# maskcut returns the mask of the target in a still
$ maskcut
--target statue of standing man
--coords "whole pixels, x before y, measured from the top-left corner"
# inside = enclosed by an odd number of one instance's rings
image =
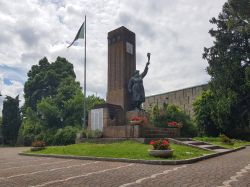
[[[142,110],[141,109],[141,105],[144,101],[145,103],[145,93],[143,83],[143,79],[146,75],[148,71],[148,67],[150,63],[150,53],[147,53],[148,61],[144,70],[142,74],[141,75],[137,69],[130,79],[128,85],[128,90],[131,95],[132,93],[132,104],[134,109]]]

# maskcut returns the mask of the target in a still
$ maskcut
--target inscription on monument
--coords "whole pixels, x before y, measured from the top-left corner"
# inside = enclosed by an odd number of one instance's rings
[[[101,109],[92,109],[91,112],[91,130],[98,130],[103,131],[103,108],[99,108]]]

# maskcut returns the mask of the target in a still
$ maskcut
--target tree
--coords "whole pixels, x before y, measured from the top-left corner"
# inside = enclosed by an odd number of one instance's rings
[[[18,96],[15,98],[14,98],[7,96],[4,101],[3,103],[2,120],[2,130],[4,142],[4,144],[9,144],[14,145],[16,142],[19,128],[21,124],[21,118],[19,106],[19,96]]]
[[[62,128],[66,126],[76,126],[81,127],[82,121],[83,111],[83,102],[84,98],[82,93],[81,90],[80,84],[70,77],[67,78],[63,80],[62,80],[58,87],[54,96],[52,97],[47,97],[42,99],[37,105],[37,111],[38,113],[45,122],[45,125],[49,128]]]
[[[24,108],[30,107],[34,110],[36,111],[36,106],[39,101],[43,98],[47,97],[51,97],[55,95],[57,91],[57,89],[60,83],[65,79],[69,77],[75,79],[76,77],[73,69],[73,65],[70,63],[64,58],[58,57],[55,62],[50,64],[45,56],[44,58],[40,60],[38,65],[33,65],[31,69],[28,73],[28,79],[24,86],[24,91],[25,103]]]
[[[25,97],[24,114],[26,109],[30,107],[33,111],[37,112],[37,113],[44,122],[43,124],[47,126],[47,128],[57,128],[62,127],[66,125],[81,125],[81,116],[83,112],[82,106],[83,100],[83,95],[81,91],[80,83],[75,80],[76,77],[73,69],[73,65],[64,58],[58,57],[55,62],[49,63],[46,57],[39,61],[39,65],[34,65],[28,73],[28,79],[26,83],[24,89]],[[68,110],[71,110],[71,113],[69,114]],[[70,106],[70,109],[66,108]]]
[[[250,1],[248,0],[239,0],[241,1],[235,0],[229,0],[229,5],[231,8],[235,16],[239,17],[242,21],[249,23],[250,11],[249,12],[250,6]],[[247,28],[248,32],[250,28],[248,24]]]
[[[211,90],[207,90],[203,92],[201,96],[199,96],[193,104],[194,106],[195,117],[195,121],[197,125],[200,135],[213,136],[218,136],[221,130],[216,126],[215,121],[216,114],[214,106],[215,106],[215,98]]]
[[[19,134],[22,141],[27,145],[31,144],[32,141],[37,140],[42,140],[49,144],[54,144],[59,141],[55,139],[55,134],[59,135],[56,137],[69,137],[67,136],[61,136],[61,129],[64,132],[71,128],[75,130],[69,132],[73,132],[77,129],[80,129],[83,123],[84,103],[84,97],[80,83],[76,81],[76,77],[73,69],[73,65],[64,58],[58,57],[56,61],[50,64],[46,58],[41,59],[38,65],[34,65],[28,73],[28,79],[25,85],[24,91],[25,95],[25,104],[23,108],[23,112],[25,117]],[[90,95],[87,99],[88,108],[93,107],[93,105],[104,102],[104,100]],[[59,142],[67,142],[66,140],[62,140]],[[73,139],[73,136],[69,136]]]
[[[25,116],[23,116],[23,118],[21,126],[19,130],[18,138],[17,140],[17,144],[20,145],[30,146],[32,142],[36,139],[42,140],[43,139],[39,139],[39,135],[44,131],[45,127],[42,120],[41,120],[37,114],[38,113],[34,111],[29,107],[28,107],[25,112]]]
[[[76,81],[76,77],[73,69],[73,65],[64,58],[58,57],[55,62],[49,63],[46,57],[45,57],[39,61],[38,65],[34,65],[28,73],[28,79],[24,87],[24,91],[25,103],[23,109],[25,119],[23,121],[22,127],[19,134],[21,140],[28,146],[33,140],[45,140],[51,144],[53,141],[53,136],[57,131],[57,129],[67,126],[80,127],[82,122],[83,108],[83,95],[81,91],[80,83]]]
[[[210,35],[215,39],[213,46],[209,48],[205,48],[204,51],[203,58],[207,60],[209,65],[207,69],[208,74],[211,75],[210,88],[214,98],[213,107],[212,109],[214,114],[213,120],[216,125],[223,133],[230,134],[237,128],[250,127],[250,96],[249,92],[250,88],[250,47],[249,43],[250,39],[250,17],[249,12],[250,4],[250,0],[244,0],[240,1],[236,0],[228,0],[230,1],[224,4],[222,11],[217,18],[213,18],[209,21],[218,27],[209,31]],[[205,104],[204,107],[208,107]]]
[[[84,110],[84,96],[81,90],[80,83],[75,81],[72,77],[71,77],[64,79],[60,84],[57,90],[57,93],[54,98],[55,102],[57,106],[60,110],[60,115],[61,119],[63,122],[63,126],[76,126],[81,127],[82,123],[83,123],[82,119]]]

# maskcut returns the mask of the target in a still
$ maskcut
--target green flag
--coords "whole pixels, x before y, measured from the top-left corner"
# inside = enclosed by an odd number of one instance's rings
[[[67,47],[69,48],[72,44],[73,46],[73,44],[76,40],[80,38],[84,38],[84,23],[85,25],[84,21],[83,23],[78,31],[76,36],[75,37],[75,38],[72,43]]]

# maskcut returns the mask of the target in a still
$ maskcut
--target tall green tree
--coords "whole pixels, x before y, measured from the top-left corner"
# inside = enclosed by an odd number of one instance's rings
[[[216,104],[214,94],[210,91],[212,90],[206,90],[199,96],[193,104],[194,108],[195,116],[195,121],[197,125],[199,131],[199,135],[214,136],[218,136],[221,131],[217,125],[215,123],[216,114],[216,110],[214,108]]]
[[[20,140],[26,145],[30,145],[33,140],[43,140],[50,144],[53,143],[53,136],[58,130],[67,126],[80,127],[82,123],[83,107],[83,95],[81,89],[80,83],[76,81],[76,76],[73,69],[73,65],[64,58],[58,57],[55,62],[49,63],[46,57],[39,61],[38,65],[34,65],[28,73],[28,79],[24,87],[24,91],[25,103],[23,109],[24,119],[19,134]]]
[[[214,98],[213,112],[214,116],[210,119],[213,119],[213,123],[224,133],[230,134],[237,128],[250,127],[250,71],[249,67],[250,63],[250,16],[249,12],[250,8],[250,0],[230,0],[224,4],[222,11],[217,18],[213,18],[209,21],[217,27],[209,31],[210,35],[214,38],[214,43],[212,47],[204,49],[203,58],[207,60],[209,65],[207,69],[208,74],[211,75],[210,88]]]
[[[19,96],[18,96],[15,98],[14,98],[7,96],[4,101],[3,103],[2,120],[2,132],[3,136],[4,144],[9,144],[14,145],[16,142],[19,128],[21,124],[21,118],[19,104]]]
[[[79,82],[76,82],[72,77],[68,77],[63,80],[62,80],[57,89],[56,92],[53,97],[47,97],[42,99],[37,105],[37,111],[41,118],[47,122],[45,123],[49,129],[49,127],[61,128],[67,126],[76,126],[81,127],[82,121],[83,111],[83,99],[84,99]]]
[[[57,128],[62,127],[66,125],[76,125],[81,126],[81,116],[83,112],[83,95],[81,91],[80,83],[75,80],[76,78],[73,68],[73,65],[64,58],[58,57],[55,62],[51,63],[48,62],[47,58],[44,58],[39,61],[38,65],[34,65],[28,73],[28,79],[26,83],[24,89],[25,97],[24,114],[27,108],[31,108],[32,110],[37,112],[44,124],[48,128]]]
[[[24,108],[30,107],[34,110],[36,111],[36,106],[39,101],[41,101],[42,98],[54,96],[57,92],[58,87],[63,80],[69,77],[73,78],[75,80],[76,76],[73,69],[73,65],[70,63],[64,58],[58,57],[54,63],[49,63],[46,57],[45,57],[39,61],[38,65],[33,65],[31,69],[28,73],[28,79],[24,86],[24,91],[25,103]]]
[[[24,143],[26,145],[30,145],[33,140],[42,140],[49,144],[58,144],[58,140],[54,138],[56,133],[60,138],[63,133],[67,138],[66,132],[71,128],[72,129],[71,133],[80,128],[81,128],[83,122],[82,118],[83,118],[84,97],[80,83],[76,81],[76,77],[73,69],[73,65],[64,58],[58,57],[55,62],[49,63],[46,58],[41,59],[37,65],[34,65],[28,73],[28,79],[25,85],[24,91],[25,95],[25,104],[23,108],[25,118],[23,121],[22,127],[20,131],[20,138]],[[87,104],[89,108],[96,104],[104,102],[104,100],[90,95],[87,99]],[[59,142],[65,142],[64,140]]]

